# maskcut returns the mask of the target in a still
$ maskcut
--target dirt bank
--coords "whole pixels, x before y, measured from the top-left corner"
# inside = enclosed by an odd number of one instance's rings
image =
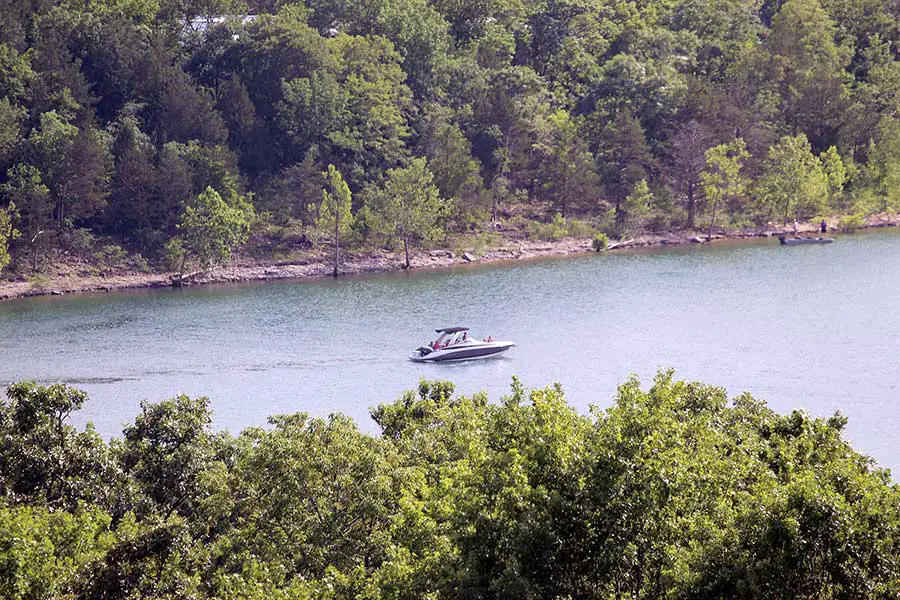
[[[45,273],[28,281],[0,281],[0,300],[43,295],[56,295],[84,292],[105,292],[136,288],[169,287],[174,273],[121,273],[105,275],[85,275],[62,263],[52,274]],[[479,251],[455,252],[448,250],[421,251],[411,258],[412,269],[445,268],[461,264],[503,261],[592,252],[591,239],[565,238],[552,241],[521,240],[507,239],[496,246]],[[217,283],[326,277],[332,274],[332,265],[325,259],[312,254],[294,262],[276,264],[238,256],[232,266],[217,268],[192,278],[184,283],[191,286]],[[342,273],[346,275],[398,271],[403,269],[402,254],[383,251],[350,253],[343,261]],[[648,234],[611,243],[610,250],[617,251],[633,248],[696,243],[705,243],[705,235],[694,232],[671,232],[660,234]],[[730,231],[713,234],[713,240],[771,237],[787,232],[780,227],[770,227],[759,231]],[[900,226],[900,215],[878,215],[867,219],[866,227]],[[818,224],[807,223],[800,226],[800,234],[811,234],[818,231]],[[835,224],[829,223],[830,230]]]

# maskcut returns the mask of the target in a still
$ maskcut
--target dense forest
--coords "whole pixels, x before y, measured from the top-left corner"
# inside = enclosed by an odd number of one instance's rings
[[[323,244],[406,246],[438,242],[447,234],[552,222],[565,230],[573,222],[614,237],[650,230],[756,226],[830,215],[863,215],[900,208],[900,5],[888,0],[310,0],[1,0],[0,5],[0,264],[33,267],[48,249],[112,256],[131,251],[150,261],[217,263],[235,246],[259,236],[289,248]]]
[[[380,433],[369,436],[345,417],[312,418],[304,414],[273,416],[267,428],[250,428],[235,436],[211,431],[208,401],[181,396],[155,404],[147,403],[121,436],[105,443],[90,426],[77,431],[67,420],[86,400],[84,393],[62,385],[13,384],[0,404],[0,594],[5,600],[62,599],[256,600],[333,599],[766,599],[823,598],[857,600],[900,598],[900,487],[841,438],[846,417],[812,418],[799,411],[782,417],[748,394],[729,400],[720,388],[676,380],[671,372],[660,372],[647,390],[634,378],[621,385],[612,406],[584,417],[571,409],[559,385],[527,391],[514,378],[510,395],[493,404],[482,395],[456,396],[450,383],[421,381],[418,389],[371,411]]]

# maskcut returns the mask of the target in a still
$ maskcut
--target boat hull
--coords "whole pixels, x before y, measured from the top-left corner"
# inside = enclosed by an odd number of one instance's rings
[[[783,236],[779,236],[780,245],[796,245],[819,244],[826,244],[831,243],[835,240],[832,238],[824,238],[820,237],[814,238],[787,238]]]
[[[446,362],[479,360],[498,356],[516,345],[512,342],[497,341],[477,344],[463,344],[458,346],[434,350],[423,347],[413,352],[410,356],[410,360],[417,362]]]

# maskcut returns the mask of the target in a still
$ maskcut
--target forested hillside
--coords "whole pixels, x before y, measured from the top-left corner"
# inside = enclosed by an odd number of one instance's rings
[[[494,220],[578,218],[612,237],[648,229],[759,225],[767,222],[896,210],[900,202],[900,6],[886,0],[311,0],[3,0],[0,5],[0,264],[26,262],[46,247],[89,253],[102,237],[106,253],[133,251],[151,260],[193,257],[204,263],[222,259],[251,233],[307,244],[345,239],[348,244],[432,243],[448,232],[479,230]],[[203,245],[207,237],[226,238],[219,249]],[[195,231],[197,222],[219,223],[208,231]]]
[[[183,397],[147,404],[119,439],[106,443],[90,428],[79,432],[66,421],[87,399],[73,388],[22,383],[10,386],[0,408],[0,595],[6,600],[61,599],[221,600],[378,599],[636,599],[772,600],[810,598],[860,600],[900,598],[900,489],[841,438],[846,418],[813,419],[800,412],[782,417],[746,394],[729,402],[721,389],[677,380],[661,372],[648,390],[632,379],[622,385],[612,406],[586,417],[569,407],[559,386],[527,391],[515,380],[511,394],[494,404],[481,395],[460,398],[446,382],[421,382],[418,390],[371,411],[381,434],[368,436],[342,415],[320,420],[301,414],[273,417],[268,428],[249,428],[237,436],[211,432],[208,401]]]

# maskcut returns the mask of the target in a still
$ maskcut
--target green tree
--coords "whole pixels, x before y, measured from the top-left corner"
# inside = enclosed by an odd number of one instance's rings
[[[235,73],[231,78],[224,82],[218,90],[217,96],[216,107],[221,114],[225,124],[228,129],[230,146],[237,151],[243,146],[251,142],[253,131],[258,126],[255,106],[250,98],[249,91],[244,83]]]
[[[84,431],[78,431],[68,423],[71,414],[82,407],[88,396],[84,392],[62,384],[40,386],[33,382],[21,382],[9,386],[6,391],[6,401],[0,401],[0,432],[4,441],[0,451],[0,497],[10,504],[46,505],[72,511],[80,502],[89,502],[112,511],[120,508],[118,495],[121,489],[121,480],[111,460],[106,445],[90,424]]]
[[[22,141],[22,128],[24,119],[27,113],[23,107],[11,102],[8,97],[0,97],[0,169],[8,168],[17,155]]]
[[[591,538],[603,589],[629,591],[632,596],[660,597],[664,590],[679,589],[685,598],[768,598],[829,595],[852,598],[864,580],[877,587],[896,567],[876,575],[863,565],[870,559],[883,566],[877,546],[862,542],[866,535],[840,523],[881,509],[881,493],[896,494],[880,483],[885,474],[871,471],[859,455],[846,455],[847,445],[840,435],[845,419],[810,419],[800,412],[781,417],[747,394],[734,399],[729,407],[723,389],[675,380],[670,373],[660,373],[646,393],[632,380],[620,386],[614,406],[598,417],[589,453],[596,459],[583,502],[587,515],[607,516]],[[891,537],[880,523],[897,523],[895,507],[873,526],[880,534],[862,525],[871,535]],[[862,486],[851,491],[842,483],[844,476]]]
[[[751,3],[726,0],[680,0],[673,5],[670,18],[672,30],[681,34],[680,39],[684,47],[692,50],[686,58],[690,58],[692,70],[706,79],[718,82],[725,79],[728,67],[737,60],[742,48],[745,44],[755,42],[756,37],[764,33],[757,6]]]
[[[864,208],[872,212],[888,212],[900,206],[900,118],[883,118],[879,123],[874,136],[867,144],[866,162],[861,170],[861,187],[871,199]]]
[[[134,507],[141,516],[157,511],[166,519],[175,512],[189,517],[201,497],[203,486],[202,475],[205,469],[210,468],[213,457],[212,437],[209,431],[211,420],[208,398],[202,397],[194,399],[182,395],[156,404],[141,402],[141,413],[132,425],[125,428],[123,442],[118,449],[119,459],[126,474],[137,482],[149,504],[141,503]]]
[[[589,576],[582,566],[587,553],[584,544],[574,542],[590,537],[589,521],[578,511],[584,482],[589,478],[584,453],[591,423],[567,405],[561,385],[526,391],[519,381],[514,379],[511,393],[503,398],[499,408],[488,412],[483,434],[468,465],[460,461],[452,471],[464,484],[454,498],[459,513],[454,523],[470,522],[472,526],[452,534],[461,552],[459,576],[464,587],[479,590],[495,589],[501,596],[574,597],[586,595],[589,588],[577,585],[578,576]]]
[[[821,213],[828,198],[829,182],[818,158],[813,155],[805,135],[801,134],[796,136],[786,136],[770,149],[762,175],[757,183],[759,197],[764,204],[764,216],[780,216],[786,226],[790,215],[799,220]]]
[[[615,208],[615,224],[617,230],[621,230],[625,215],[621,205],[636,183],[649,178],[655,162],[648,146],[643,127],[637,118],[627,111],[623,111],[613,120],[605,124],[599,135],[598,146],[595,156],[606,193],[611,197]]]
[[[0,192],[11,203],[15,202],[20,216],[19,225],[25,241],[31,245],[32,251],[33,269],[36,265],[41,236],[50,225],[52,207],[49,190],[42,180],[41,173],[37,168],[29,164],[18,163],[7,171],[7,181],[0,186]]]
[[[854,451],[843,437],[846,417],[813,418],[798,410],[781,416],[747,394],[729,399],[722,388],[676,379],[672,371],[660,371],[646,389],[635,376],[620,385],[611,406],[582,414],[569,404],[560,385],[528,390],[514,377],[509,394],[491,403],[485,394],[455,395],[452,383],[421,380],[417,389],[371,411],[381,435],[366,435],[347,417],[311,418],[304,414],[272,416],[267,427],[250,427],[237,438],[210,432],[209,401],[182,396],[156,404],[142,403],[141,413],[107,452],[104,442],[75,433],[65,422],[86,396],[63,385],[12,384],[0,411],[0,596],[17,600],[48,597],[280,599],[295,598],[734,598],[738,600],[796,598],[894,598],[900,571],[895,551],[900,541],[900,490],[873,460]]]
[[[0,272],[10,263],[11,259],[9,252],[10,245],[14,240],[20,236],[20,232],[14,227],[14,222],[17,212],[14,203],[10,203],[5,209],[0,209]]]
[[[324,419],[313,419],[301,413],[271,417],[269,431],[259,428],[248,428],[236,442],[238,453],[221,496],[211,496],[206,506],[222,515],[230,530],[211,549],[211,563],[223,574],[244,573],[244,579],[273,587],[287,588],[302,582],[354,589],[358,598],[367,574],[384,560],[387,529],[396,506],[396,480],[390,469],[392,458],[379,441],[359,431],[350,419],[337,415]],[[217,581],[225,587],[229,579],[222,577]],[[354,592],[348,591],[340,597],[352,597]]]
[[[892,49],[892,43],[882,34],[873,34],[868,41],[868,47],[858,50],[865,76],[858,78],[856,92],[853,97],[854,103],[845,113],[848,118],[842,132],[844,136],[858,146],[864,146],[874,139],[880,143],[885,132],[883,128],[884,123],[893,121],[900,117],[900,77],[900,64],[895,60]],[[864,12],[877,14],[877,10]]]
[[[239,197],[232,205],[226,202],[218,192],[209,187],[185,205],[178,227],[179,235],[169,243],[170,253],[176,263],[180,262],[179,271],[179,279],[183,277],[185,264],[189,256],[195,258],[203,270],[209,269],[212,265],[225,263],[230,259],[232,250],[247,240],[254,213],[252,206]]]
[[[472,155],[472,145],[456,122],[450,109],[437,103],[428,103],[423,110],[423,123],[419,134],[418,152],[427,159],[434,176],[434,182],[442,196],[455,203],[454,219],[459,225],[463,226],[483,221],[486,217],[486,207],[483,202],[483,183],[480,173],[480,164]]]
[[[851,58],[850,48],[837,44],[838,31],[835,23],[822,6],[819,0],[787,0],[773,19],[771,34],[764,44],[770,55],[759,73],[776,85],[782,103],[781,114],[793,134],[804,132],[818,150],[823,150],[832,142],[843,120],[842,114],[848,107],[850,77],[845,70]]]
[[[340,130],[330,132],[328,138],[335,162],[339,164],[352,189],[359,189],[377,180],[386,169],[404,163],[409,154],[406,142],[410,135],[409,118],[413,110],[411,91],[405,83],[406,76],[400,64],[401,58],[390,42],[379,36],[355,36],[339,35],[328,41],[329,48],[338,63],[338,83],[346,95],[346,118]]]
[[[3,550],[0,554],[0,596],[7,600],[30,600],[35,598],[74,597],[86,573],[92,565],[104,560],[106,554],[115,544],[115,535],[111,530],[111,518],[106,512],[93,507],[85,507],[69,512],[37,505],[11,507],[0,507],[0,538],[3,542]]]
[[[846,208],[842,202],[844,187],[849,178],[842,158],[838,152],[836,146],[830,146],[828,150],[819,155],[823,173],[827,181],[827,190],[828,208],[833,211],[839,211]]]
[[[691,120],[681,126],[672,138],[672,167],[671,174],[674,188],[683,194],[686,218],[684,226],[689,230],[694,228],[698,206],[702,200],[702,187],[701,174],[706,164],[705,152],[709,148],[712,141],[712,133],[708,127],[695,120]]]
[[[57,222],[64,225],[68,222],[82,225],[95,223],[95,217],[99,216],[106,205],[109,196],[113,160],[109,149],[110,141],[107,135],[91,127],[84,127],[73,141],[66,158],[67,176],[58,184],[57,217]]]
[[[33,69],[31,64],[34,57],[34,51],[17,51],[15,47],[4,41],[0,41],[0,96],[12,104],[17,103],[21,104],[28,99],[30,89],[37,75]],[[6,6],[11,10],[5,11],[7,15],[12,12],[13,6]]]
[[[110,126],[113,132],[112,152],[115,168],[111,179],[109,203],[105,212],[106,230],[125,240],[142,252],[152,251],[154,246],[161,247],[162,243],[154,243],[154,232],[160,229],[161,207],[155,202],[154,191],[157,185],[163,182],[167,184],[175,178],[169,172],[167,178],[159,178],[155,167],[156,155],[150,139],[139,127],[138,121],[134,117],[124,116]],[[166,164],[165,150],[159,162]],[[187,196],[181,198],[175,197],[179,201],[187,201]]]
[[[537,124],[537,134],[533,149],[537,156],[536,174],[541,182],[540,187],[542,195],[550,201],[551,211],[559,211],[563,217],[567,217],[569,208],[589,207],[596,204],[596,199],[599,194],[599,181],[594,164],[594,159],[579,131],[576,123],[567,111],[559,110],[549,115],[546,119]]]
[[[333,276],[337,277],[339,272],[340,256],[340,238],[348,233],[351,229],[353,216],[351,212],[351,193],[340,172],[330,163],[327,171],[322,173],[326,186],[322,191],[322,199],[317,208],[317,217],[315,223],[316,230],[333,234],[334,254]]]
[[[184,143],[194,140],[211,145],[223,143],[227,137],[227,129],[221,115],[215,110],[210,92],[194,83],[189,74],[174,64],[173,51],[166,45],[156,42],[147,51],[144,60],[145,77],[137,83],[142,97],[146,103],[145,112],[155,138],[163,142],[173,141]]]
[[[707,240],[711,239],[716,217],[717,210],[720,203],[739,198],[743,195],[748,182],[747,178],[741,172],[744,161],[749,157],[743,138],[738,138],[731,142],[713,147],[706,151],[706,168],[701,175],[701,179],[706,197],[711,202],[710,213],[710,223],[707,235]]]
[[[60,229],[65,213],[64,208],[70,199],[66,197],[65,186],[69,176],[71,151],[79,134],[79,128],[69,122],[69,119],[53,110],[40,115],[40,128],[33,131],[28,140],[37,160],[36,166],[41,170],[43,181],[47,186],[54,203],[53,212],[56,218],[56,227]]]
[[[287,167],[278,173],[262,190],[254,202],[261,211],[269,211],[276,223],[287,225],[291,219],[299,219],[304,226],[309,225],[314,215],[309,211],[321,201],[321,175],[324,165],[319,163],[316,149],[311,149],[301,162]]]
[[[422,243],[428,244],[444,235],[439,221],[446,215],[447,209],[446,202],[440,195],[433,182],[433,178],[424,158],[417,158],[412,160],[408,167],[388,170],[384,186],[373,192],[370,202],[373,229],[388,239],[399,240],[403,245],[405,258],[404,267],[410,269],[410,246]]]
[[[424,0],[403,0],[396,2],[379,2],[380,9],[374,29],[375,33],[379,33],[390,39],[403,59],[402,65],[407,77],[408,84],[417,97],[434,96],[446,85],[445,74],[442,64],[450,58],[450,38],[447,23],[431,2]]]
[[[624,232],[634,233],[642,229],[650,212],[651,204],[654,197],[650,190],[646,181],[642,179],[635,184],[631,192],[622,203],[620,207],[623,213],[622,226]]]
[[[349,100],[347,90],[338,82],[336,74],[332,70],[321,69],[305,77],[283,82],[283,100],[278,104],[279,118],[283,123],[292,145],[291,155],[298,159],[308,153],[313,146],[327,146],[332,136],[350,126],[347,104]]]

